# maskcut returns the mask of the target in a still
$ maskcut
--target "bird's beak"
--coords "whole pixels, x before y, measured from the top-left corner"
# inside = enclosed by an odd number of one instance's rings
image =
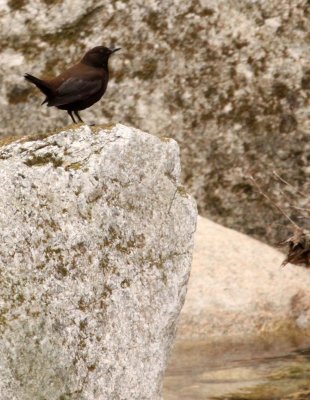
[[[111,49],[111,54],[115,52],[120,50],[122,48],[114,48],[116,49]]]

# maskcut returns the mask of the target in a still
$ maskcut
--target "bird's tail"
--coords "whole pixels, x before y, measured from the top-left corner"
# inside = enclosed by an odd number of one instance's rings
[[[49,97],[52,96],[52,90],[49,84],[46,82],[29,74],[25,74],[24,77],[27,80],[36,85],[41,92],[47,96],[47,98],[43,101],[42,105],[43,104],[47,102]]]

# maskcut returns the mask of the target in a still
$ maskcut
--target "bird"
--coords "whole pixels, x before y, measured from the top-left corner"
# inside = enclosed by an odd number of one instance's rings
[[[74,123],[76,124],[75,115],[79,121],[83,123],[83,121],[79,114],[79,110],[84,110],[100,100],[107,88],[109,77],[108,62],[110,56],[122,48],[117,48],[111,49],[104,46],[97,46],[86,52],[81,61],[63,72],[59,75],[52,79],[46,80],[40,79],[27,73],[24,76],[25,79],[35,85],[46,97],[41,105],[46,103],[48,107],[54,106],[62,110],[66,110]]]

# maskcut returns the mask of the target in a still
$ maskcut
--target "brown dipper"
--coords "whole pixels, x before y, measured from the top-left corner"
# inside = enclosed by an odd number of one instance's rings
[[[109,56],[121,48],[110,49],[103,46],[97,46],[86,53],[79,63],[66,70],[58,76],[49,80],[42,80],[29,74],[25,74],[24,78],[34,84],[45,94],[46,98],[42,104],[47,103],[48,107],[54,106],[60,109],[67,111],[74,123],[76,123],[73,113],[77,117],[80,122],[83,122],[78,112],[91,106],[101,99],[106,90],[109,78],[108,64]]]

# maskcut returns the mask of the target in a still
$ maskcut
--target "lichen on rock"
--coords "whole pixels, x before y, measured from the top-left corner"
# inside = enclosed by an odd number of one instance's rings
[[[119,399],[161,399],[161,382],[174,336],[176,322],[184,300],[191,262],[192,242],[196,218],[196,207],[191,197],[179,190],[180,167],[178,145],[173,141],[164,141],[143,132],[119,124],[107,130],[98,128],[95,135],[88,126],[73,127],[46,137],[26,137],[0,147],[0,225],[2,233],[0,247],[0,387],[1,399],[28,400],[39,399],[54,400],[67,399],[86,400]]]
[[[147,4],[124,1],[90,1],[74,0],[44,1],[10,0],[0,15],[0,67],[1,71],[0,100],[1,135],[48,130],[61,127],[67,120],[66,113],[49,108],[38,108],[42,100],[34,88],[30,90],[23,78],[25,72],[44,77],[54,76],[81,58],[85,50],[99,44],[120,46],[123,50],[110,62],[111,78],[105,99],[82,113],[85,120],[108,123],[112,118],[162,136],[166,132],[180,143],[184,183],[198,201],[200,214],[217,222],[272,243],[283,239],[286,221],[261,198],[247,178],[248,174],[254,174],[265,182],[276,202],[289,207],[288,211],[293,218],[294,211],[269,172],[275,169],[298,190],[309,191],[308,177],[309,129],[309,25],[310,6],[307,0],[268,1],[200,0],[159,2],[151,0]],[[305,206],[297,199],[294,204],[300,207]]]

